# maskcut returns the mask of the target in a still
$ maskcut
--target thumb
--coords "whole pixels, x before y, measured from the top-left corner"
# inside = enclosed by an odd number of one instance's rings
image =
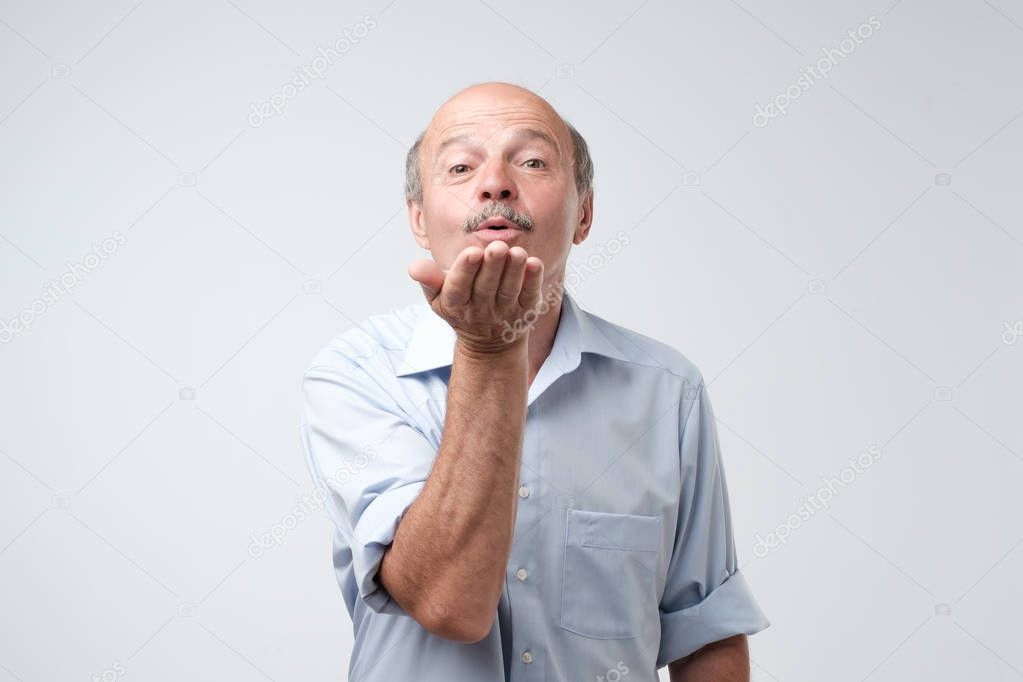
[[[443,286],[445,279],[445,274],[434,260],[427,259],[418,259],[410,264],[408,271],[411,278],[419,283],[428,302],[432,302],[439,294]]]

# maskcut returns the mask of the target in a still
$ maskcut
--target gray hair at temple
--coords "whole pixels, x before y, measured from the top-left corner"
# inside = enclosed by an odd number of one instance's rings
[[[568,129],[572,141],[574,154],[573,163],[576,188],[580,197],[584,197],[592,191],[592,186],[594,170],[587,143],[581,134],[569,122],[562,119]],[[406,155],[405,182],[405,198],[417,204],[422,204],[421,145],[427,131],[423,130],[418,136]]]

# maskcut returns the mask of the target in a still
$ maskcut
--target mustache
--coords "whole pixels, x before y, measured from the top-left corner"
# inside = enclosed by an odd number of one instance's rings
[[[495,201],[488,204],[478,213],[466,219],[463,224],[462,228],[464,232],[472,232],[484,221],[492,217],[501,217],[514,224],[524,231],[532,231],[535,225],[533,219],[525,213],[521,213],[505,203]]]

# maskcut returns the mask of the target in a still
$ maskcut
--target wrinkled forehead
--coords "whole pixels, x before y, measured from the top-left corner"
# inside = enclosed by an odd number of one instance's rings
[[[479,139],[500,139],[505,135],[524,130],[538,131],[551,140],[563,156],[568,154],[570,136],[563,120],[545,100],[530,93],[485,93],[458,95],[440,107],[429,124],[424,141],[429,157],[433,157],[443,142],[458,137],[473,137]]]

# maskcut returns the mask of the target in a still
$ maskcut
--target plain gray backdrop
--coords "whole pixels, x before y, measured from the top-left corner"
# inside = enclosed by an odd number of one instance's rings
[[[424,254],[411,239],[401,191],[405,150],[444,98],[475,81],[508,80],[540,92],[588,138],[596,165],[595,223],[589,239],[573,250],[575,297],[589,311],[677,347],[704,372],[717,410],[740,563],[773,626],[751,639],[754,680],[1022,680],[1023,571],[1023,223],[1019,209],[1023,128],[1023,6],[1017,0],[739,1],[564,3],[269,2],[263,1],[0,2],[0,680],[344,680],[352,644],[351,624],[330,567],[330,521],[315,508],[298,434],[301,374],[318,349],[368,316],[423,300],[406,266]],[[609,256],[599,250],[621,231],[630,243]],[[301,90],[288,84],[315,71]]]

